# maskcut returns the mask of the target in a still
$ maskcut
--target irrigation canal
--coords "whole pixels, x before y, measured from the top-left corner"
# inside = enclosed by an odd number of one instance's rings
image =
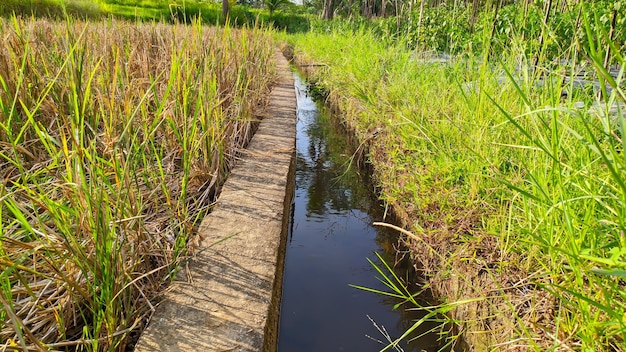
[[[418,313],[401,308],[392,310],[398,300],[353,288],[349,284],[384,290],[384,286],[377,279],[378,274],[365,258],[369,258],[377,262],[376,251],[393,264],[394,255],[393,246],[397,239],[396,235],[384,229],[374,228],[371,223],[382,220],[382,208],[374,198],[369,182],[350,165],[351,150],[345,138],[333,125],[324,109],[309,96],[306,83],[300,74],[294,73],[298,108],[295,194],[286,253],[278,348],[280,352],[358,351],[379,351],[385,347],[385,331],[392,340],[398,337],[419,317]],[[412,342],[401,344],[402,351],[436,351],[439,347],[437,334],[431,333]],[[419,335],[432,328],[433,324],[423,326],[413,335]]]

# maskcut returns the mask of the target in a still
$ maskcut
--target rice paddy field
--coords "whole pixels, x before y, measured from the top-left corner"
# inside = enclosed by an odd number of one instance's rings
[[[250,139],[256,122],[255,111],[262,107],[274,77],[273,40],[265,29],[210,28],[196,23],[188,25],[125,22],[112,19],[87,22],[75,19],[56,20],[10,17],[0,20],[0,254],[0,350],[64,350],[117,351],[132,347],[132,341],[152,310],[155,297],[194,248],[194,232],[199,220],[209,211],[225,175],[236,160],[238,151]]]

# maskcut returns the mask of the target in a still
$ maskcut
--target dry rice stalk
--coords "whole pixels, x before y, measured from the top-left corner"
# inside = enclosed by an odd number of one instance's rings
[[[57,23],[46,20],[14,19],[0,21],[0,228],[0,341],[10,341],[0,349],[21,350],[84,348],[91,350],[123,350],[132,331],[143,324],[158,291],[162,289],[186,250],[187,238],[194,233],[196,221],[207,212],[240,148],[249,140],[253,131],[253,109],[262,102],[273,79],[272,44],[268,34],[261,30],[242,31],[194,26],[126,23],[112,20],[98,23],[72,21]]]

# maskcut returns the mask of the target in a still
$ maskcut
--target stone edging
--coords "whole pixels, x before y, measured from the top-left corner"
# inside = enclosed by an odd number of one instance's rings
[[[279,50],[275,53],[278,81],[271,93],[266,115],[249,145],[242,153],[241,160],[232,171],[223,187],[215,209],[202,222],[199,229],[201,241],[200,249],[187,266],[181,269],[137,344],[136,351],[275,351],[278,337],[278,322],[289,210],[293,193],[294,154],[295,150],[296,100],[292,75],[287,62]]]

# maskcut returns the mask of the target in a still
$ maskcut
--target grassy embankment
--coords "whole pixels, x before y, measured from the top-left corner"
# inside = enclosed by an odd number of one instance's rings
[[[23,15],[39,17],[44,17],[63,18],[67,15],[83,17],[96,17],[101,15],[99,1],[89,0],[4,0],[0,6],[0,16]]]
[[[583,11],[578,32],[568,38],[568,47],[557,47],[553,57],[582,61],[601,86],[614,86],[600,98],[592,89],[577,89],[564,77],[575,77],[577,69],[550,61],[544,50],[536,67],[530,44],[538,48],[542,42],[523,40],[513,28],[495,55],[489,55],[493,31],[487,25],[483,32],[482,52],[463,51],[464,56],[445,64],[424,61],[401,40],[391,45],[367,30],[347,30],[339,23],[327,34],[311,33],[289,37],[299,61],[316,64],[311,78],[329,92],[329,99],[343,111],[346,122],[362,143],[367,144],[382,198],[398,212],[413,233],[406,238],[417,266],[425,274],[428,285],[443,302],[438,310],[449,314],[476,350],[626,350],[626,291],[623,280],[626,275],[626,160],[624,156],[624,113],[622,108],[610,119],[605,118],[611,104],[626,101],[620,72],[616,83],[603,66],[607,47],[612,49],[609,61],[624,65],[619,45],[591,12]],[[540,32],[548,36],[550,28],[539,26]],[[595,103],[606,104],[595,110],[590,109]]]
[[[9,16],[13,14],[40,17],[53,17],[63,19],[67,14],[82,18],[107,18],[111,16],[136,21],[163,21],[173,23],[192,23],[199,19],[205,24],[214,25],[219,24],[223,25],[225,21],[222,15],[221,3],[196,0],[188,0],[176,2],[165,0],[5,0],[0,7],[0,16]],[[307,16],[300,13],[295,5],[285,6],[271,14],[266,10],[239,5],[231,4],[228,19],[229,26],[242,27],[253,27],[260,24],[289,32],[302,32],[309,30],[309,20]]]
[[[123,350],[133,330],[139,328],[152,307],[151,303],[185,256],[199,219],[206,213],[238,149],[250,138],[254,109],[263,102],[273,77],[273,43],[267,31],[208,28],[200,25],[135,24],[111,20],[95,23],[70,20],[59,22],[11,18],[0,21],[0,153],[0,349],[15,350]]]
[[[182,22],[191,22],[195,18],[201,18],[204,24],[224,24],[221,3],[192,0],[174,4],[170,1],[158,0],[100,0],[101,11],[133,19],[138,18],[160,20],[174,20]],[[270,15],[267,10],[231,4],[228,19],[229,24],[233,26],[244,26],[253,27],[257,22],[266,25],[270,25],[275,28],[289,32],[303,32],[309,30],[309,21],[307,17],[295,11],[295,7],[285,6],[286,10],[282,11],[276,11]]]

